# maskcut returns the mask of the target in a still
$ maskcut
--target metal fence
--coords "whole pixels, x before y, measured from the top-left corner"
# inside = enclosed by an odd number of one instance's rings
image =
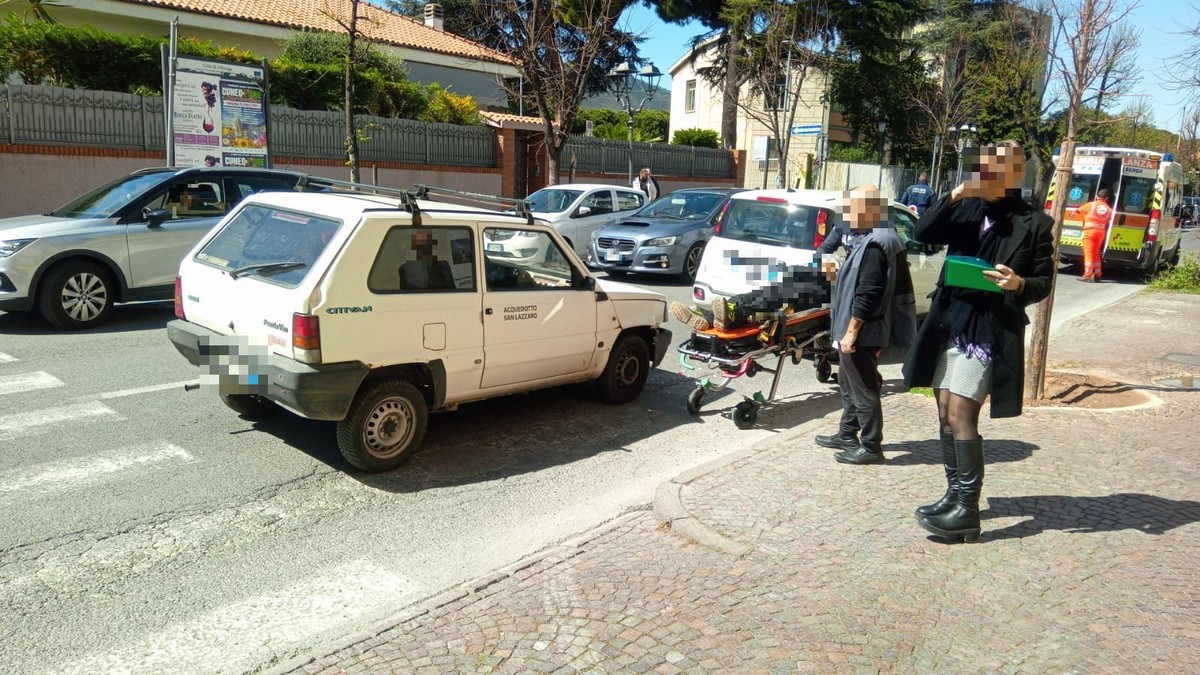
[[[164,150],[165,144],[163,99],[115,92],[79,90],[35,85],[8,85],[0,89],[0,139],[12,143],[85,146],[128,149]],[[480,126],[462,126],[358,115],[357,119],[362,135],[360,154],[363,161],[387,161],[464,166],[493,167],[496,163],[494,138],[490,129]],[[344,158],[344,126],[341,112],[303,111],[276,106],[272,112],[271,145],[274,155],[325,158]]]
[[[658,175],[710,178],[727,178],[735,176],[732,153],[727,150],[654,143],[634,142],[632,154],[634,170],[648,166]],[[574,158],[577,171],[593,172],[625,173],[629,166],[630,146],[628,141],[602,139],[583,136],[573,136],[565,147],[562,157],[564,167],[569,166]]]

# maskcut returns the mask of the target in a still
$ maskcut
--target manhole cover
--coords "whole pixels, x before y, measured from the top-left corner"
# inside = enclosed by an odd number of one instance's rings
[[[1175,353],[1173,353],[1166,356],[1164,360],[1177,363],[1200,366],[1200,355]]]
[[[1165,387],[1176,388],[1188,390],[1200,390],[1200,378],[1189,376],[1179,378],[1157,379],[1157,383]]]

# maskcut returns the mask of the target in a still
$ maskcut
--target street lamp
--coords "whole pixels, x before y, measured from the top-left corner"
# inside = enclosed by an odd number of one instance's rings
[[[878,123],[879,141],[879,155],[881,168],[886,163],[885,158],[885,144],[887,124],[885,120]]]
[[[963,162],[963,158],[964,150],[969,147],[977,132],[976,124],[964,123],[958,128],[951,127],[950,131],[955,137],[955,143],[958,157],[957,178],[957,183],[962,184]]]
[[[628,169],[629,175],[628,179],[631,184],[634,176],[633,161],[633,142],[634,116],[643,110],[645,106],[654,96],[658,89],[658,83],[662,74],[653,64],[648,62],[640,71],[635,71],[633,67],[629,62],[625,61],[611,69],[608,74],[613,92],[619,105],[626,113],[628,118],[629,148]],[[633,87],[635,75],[643,79],[645,95],[635,109],[632,100],[634,96]]]

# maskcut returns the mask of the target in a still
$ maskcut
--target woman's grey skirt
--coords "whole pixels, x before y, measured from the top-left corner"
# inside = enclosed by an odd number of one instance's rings
[[[992,369],[991,364],[985,364],[976,358],[969,358],[948,343],[939,356],[932,382],[933,389],[946,389],[954,393],[982,404],[990,391]]]

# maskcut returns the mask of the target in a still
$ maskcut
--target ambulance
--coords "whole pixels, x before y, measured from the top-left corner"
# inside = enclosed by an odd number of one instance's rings
[[[1057,185],[1057,174],[1049,189],[1044,209],[1050,214],[1057,196],[1067,199],[1060,244],[1060,256],[1064,261],[1078,266],[1082,264],[1083,218],[1076,209],[1095,198],[1099,188],[1109,188],[1109,202],[1114,208],[1104,242],[1102,264],[1105,270],[1115,267],[1136,270],[1151,276],[1164,264],[1176,264],[1179,258],[1181,233],[1179,215],[1186,180],[1183,167],[1175,161],[1173,155],[1138,149],[1082,146],[1076,149],[1069,185],[1064,188]],[[1056,149],[1053,162],[1057,165],[1060,157]]]

